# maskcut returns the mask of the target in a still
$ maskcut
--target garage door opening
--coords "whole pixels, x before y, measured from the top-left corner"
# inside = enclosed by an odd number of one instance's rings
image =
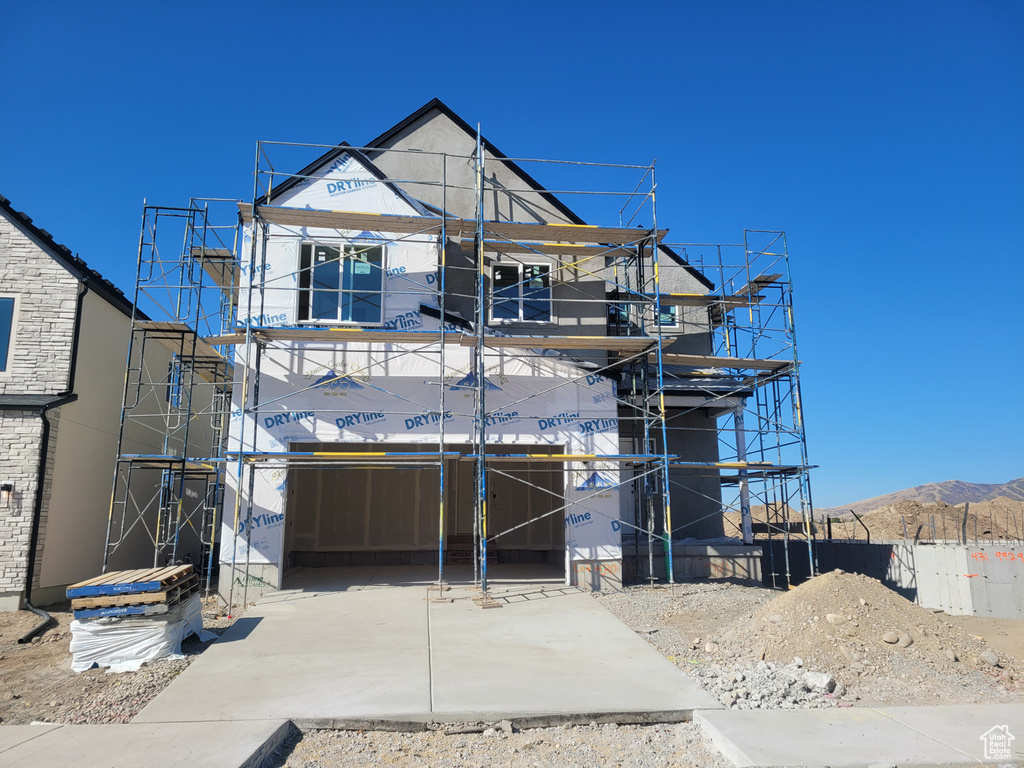
[[[285,567],[384,565],[438,565],[440,474],[439,466],[398,466],[393,465],[291,467],[288,473],[285,509]],[[523,463],[497,460],[487,463],[488,562],[565,565],[565,525],[564,520],[565,488],[563,461]],[[474,460],[453,456],[445,459],[445,518],[444,547],[446,564],[473,564],[476,485]],[[358,445],[334,443],[292,443],[290,450],[308,452],[358,450]],[[398,444],[373,444],[373,451],[437,453],[436,444]],[[515,453],[561,455],[561,446],[518,446]],[[448,445],[445,451],[467,455],[473,448],[468,445]],[[490,452],[509,452],[508,446],[492,446]]]

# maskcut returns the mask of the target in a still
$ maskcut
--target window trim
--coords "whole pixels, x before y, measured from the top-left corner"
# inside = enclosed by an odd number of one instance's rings
[[[655,327],[663,330],[667,329],[671,330],[673,329],[678,330],[681,326],[681,313],[679,305],[661,305],[661,312],[668,310],[673,319],[671,323],[664,323],[660,322],[660,318],[656,317]]]
[[[386,286],[388,251],[386,243],[382,241],[378,243],[366,243],[342,238],[331,240],[299,240],[297,253],[298,269],[296,275],[298,285],[296,295],[295,316],[297,324],[360,327],[364,326],[381,327],[386,323]],[[366,321],[302,317],[302,294],[310,295],[313,291],[311,284],[313,264],[312,265],[313,249],[317,246],[338,248],[344,261],[346,248],[373,247],[381,250],[380,277],[380,319],[376,321]],[[310,266],[307,271],[302,268],[303,250],[307,245],[310,249]],[[311,302],[307,302],[307,314],[311,314]],[[308,283],[303,287],[304,277]],[[339,298],[343,289],[338,289]],[[339,300],[339,313],[342,305]]]
[[[556,324],[555,305],[551,278],[554,271],[554,266],[551,262],[531,261],[526,262],[512,261],[502,261],[493,263],[491,270],[491,279],[489,295],[489,324],[510,325],[546,326]],[[549,305],[548,320],[529,320],[523,318],[524,306],[524,300],[523,290],[526,280],[523,276],[524,267],[543,267],[547,269],[548,284],[547,289],[550,295],[547,300]],[[496,297],[495,272],[498,268],[515,266],[518,270],[519,278],[517,285],[519,294],[517,298]],[[494,317],[495,304],[499,301],[516,301],[518,308],[519,318],[508,318]]]
[[[6,359],[2,361],[3,367],[0,371],[0,378],[9,378],[13,376],[13,370],[14,352],[16,345],[20,304],[20,294],[14,294],[0,293],[0,299],[13,299],[10,331],[7,346],[7,352]]]

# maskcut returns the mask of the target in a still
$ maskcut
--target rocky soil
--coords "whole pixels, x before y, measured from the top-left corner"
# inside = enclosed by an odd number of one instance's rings
[[[1018,544],[1024,540],[1024,502],[1003,497],[983,502],[970,502],[967,511],[966,531],[964,526],[965,504],[949,505],[943,502],[921,502],[914,500],[902,500],[861,514],[861,518],[871,535],[872,541],[914,539],[925,541],[961,541],[966,533],[966,541],[971,545],[977,540],[979,544],[999,543]],[[834,519],[831,525],[833,539],[849,539],[864,540],[866,536],[864,528],[853,516],[838,508],[828,513]],[[789,522],[800,522],[801,511],[780,507],[771,509],[771,522],[782,522],[787,513]],[[730,512],[725,515],[725,533],[729,536],[740,537],[740,512]],[[822,518],[815,512],[816,539],[827,538],[827,528]],[[765,522],[765,506],[753,506],[751,512],[753,522]],[[765,539],[766,534],[757,534],[754,538]]]
[[[699,728],[691,723],[639,726],[605,724],[514,730],[507,724],[482,724],[442,725],[425,732],[399,734],[382,732],[310,731],[288,744],[276,766],[283,768],[347,768],[387,766],[429,766],[433,768],[462,768],[498,766],[527,766],[539,768],[562,768],[568,766],[624,766],[641,768],[680,767],[724,768],[729,765],[715,750],[704,742]]]
[[[193,636],[184,641],[182,651],[186,658],[177,660],[163,659],[148,663],[135,673],[109,674],[104,669],[92,669],[76,675],[70,668],[70,623],[73,619],[68,603],[46,609],[57,622],[29,644],[19,645],[16,640],[39,622],[39,617],[26,611],[0,614],[0,725],[26,724],[36,721],[71,724],[116,723],[128,722],[209,646]],[[213,598],[204,602],[204,627],[219,635],[243,612],[238,610],[231,619],[221,615]]]
[[[664,588],[636,587],[623,594],[598,596],[603,604],[725,704],[737,709],[966,703],[1020,702],[1024,671],[1016,661],[955,625],[943,614],[912,604],[874,579],[835,571],[818,577],[784,594],[757,587],[719,584],[686,584]],[[710,632],[716,610],[724,619]]]
[[[967,511],[966,531],[964,531],[965,504],[952,506],[940,501],[924,503],[913,500],[902,500],[860,516],[871,533],[872,540],[903,540],[905,523],[907,538],[927,541],[940,540],[961,541],[965,532],[967,544],[972,544],[977,540],[979,544],[1019,541],[1024,539],[1024,502],[1001,497],[990,501],[969,503]],[[845,522],[832,524],[834,538],[864,538],[864,530],[852,520]],[[854,533],[854,526],[861,529]]]

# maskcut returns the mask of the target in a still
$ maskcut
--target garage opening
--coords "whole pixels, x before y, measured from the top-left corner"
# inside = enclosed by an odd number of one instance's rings
[[[439,467],[369,465],[365,466],[291,467],[288,473],[285,509],[285,567],[381,565],[434,565],[438,564],[440,477]],[[489,461],[487,480],[488,512],[488,561],[499,563],[548,563],[564,566],[564,511],[565,497],[563,461]],[[476,486],[474,460],[455,456],[445,459],[445,564],[472,564]],[[386,444],[373,444],[372,451],[437,453],[437,444]],[[508,446],[491,446],[491,452],[561,455],[562,446],[516,446],[512,452]],[[359,450],[354,444],[324,443],[300,443],[289,446],[294,452]],[[468,444],[447,445],[446,451],[466,455],[473,451]]]

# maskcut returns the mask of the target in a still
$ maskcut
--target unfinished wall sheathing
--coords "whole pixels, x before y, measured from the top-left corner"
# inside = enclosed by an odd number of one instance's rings
[[[286,567],[304,564],[412,563],[436,565],[440,589],[448,567],[467,554],[486,604],[489,562],[562,562],[567,582],[609,589],[626,577],[674,579],[715,558],[689,540],[721,538],[723,505],[744,513],[740,559],[751,555],[750,501],[786,505],[807,521],[810,512],[786,255],[781,234],[739,248],[740,266],[721,259],[728,246],[699,250],[665,247],[655,212],[653,167],[565,164],[568,171],[594,167],[624,169],[640,180],[617,191],[581,190],[616,200],[618,227],[588,226],[520,170],[523,163],[494,152],[477,133],[463,155],[398,146],[305,148],[325,153],[297,173],[280,171],[274,153],[299,145],[258,144],[254,194],[223,227],[213,224],[210,204],[147,210],[139,260],[139,295],[157,294],[153,283],[165,283],[162,320],[136,322],[134,342],[173,345],[181,371],[157,375],[129,366],[124,419],[149,420],[167,435],[165,455],[137,456],[123,445],[113,499],[108,552],[133,526],[152,526],[157,559],[180,557],[182,531],[195,528],[208,563],[219,543],[220,591],[230,603],[280,586]],[[157,515],[128,515],[133,472],[161,472],[163,493],[150,503]],[[178,243],[157,248],[155,232],[166,217],[183,223]],[[151,407],[161,391],[175,408]],[[199,496],[210,503],[187,503],[190,482]],[[722,499],[721,486],[736,488],[736,500]],[[788,539],[795,526],[772,527]],[[777,323],[781,343],[768,347]]]

